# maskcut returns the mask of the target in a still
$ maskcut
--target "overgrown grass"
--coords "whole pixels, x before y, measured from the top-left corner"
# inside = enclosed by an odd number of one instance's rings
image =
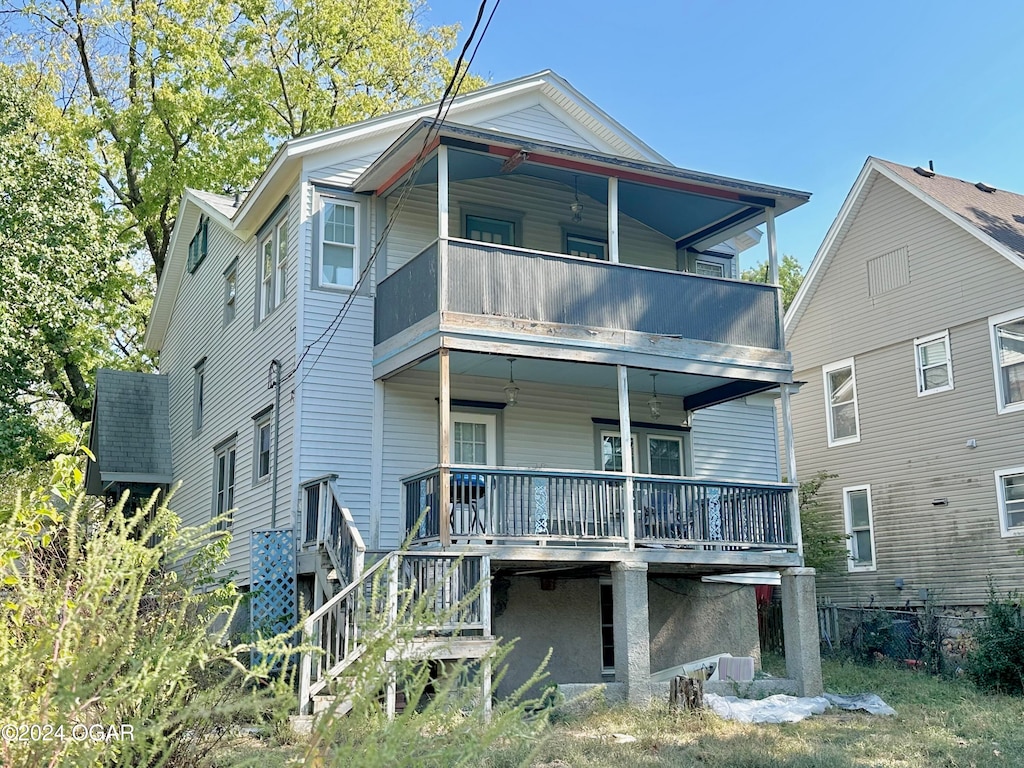
[[[842,693],[876,692],[899,712],[895,718],[834,710],[793,725],[747,725],[723,721],[709,713],[673,713],[661,705],[645,711],[626,708],[608,708],[552,725],[539,744],[510,744],[488,757],[487,768],[507,768],[524,765],[539,768],[671,767],[710,766],[717,768],[980,768],[1024,765],[1024,699],[981,694],[965,681],[949,681],[906,670],[824,661],[823,668],[827,690]],[[620,743],[614,733],[635,737],[635,742]]]

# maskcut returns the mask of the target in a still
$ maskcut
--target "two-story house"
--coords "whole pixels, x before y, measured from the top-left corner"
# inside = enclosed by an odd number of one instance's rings
[[[1024,196],[986,185],[941,175],[926,167],[912,168],[869,157],[809,269],[787,317],[787,337],[798,379],[806,382],[793,400],[795,447],[802,478],[822,470],[838,475],[823,487],[824,500],[834,512],[835,530],[847,534],[848,558],[837,575],[819,576],[818,591],[842,605],[920,606],[925,598],[935,605],[978,606],[988,600],[989,578],[1000,593],[1022,586],[1024,559],[1018,553],[1024,532]]]
[[[240,200],[189,190],[183,198],[146,336],[165,381],[174,509],[190,524],[230,512],[231,568],[253,592],[253,613],[281,610],[293,588],[316,610],[307,625],[328,651],[305,675],[303,705],[354,657],[346,642],[361,584],[380,568],[394,568],[394,584],[444,584],[446,596],[486,581],[481,601],[463,620],[461,654],[471,656],[494,637],[519,638],[504,685],[518,686],[552,648],[551,681],[562,684],[611,682],[634,701],[649,697],[651,672],[720,652],[759,655],[751,572],[781,573],[796,688],[820,688],[812,576],[803,569],[794,488],[780,481],[774,392],[792,380],[777,286],[739,282],[736,260],[766,226],[771,262],[776,266],[775,217],[807,201],[806,193],[676,168],[554,73],[544,72],[459,96],[439,121],[435,103],[286,142],[255,187]],[[133,469],[111,448],[94,469],[113,489]],[[276,591],[283,595],[277,607],[259,602]],[[782,398],[782,420],[788,424],[788,391]]]

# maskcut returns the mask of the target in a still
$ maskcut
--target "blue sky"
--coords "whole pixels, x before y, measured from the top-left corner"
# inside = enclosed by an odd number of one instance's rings
[[[868,154],[913,166],[933,160],[937,172],[1024,193],[1024,3],[1007,1],[888,0],[759,2],[735,0],[636,0],[627,3],[602,0],[502,0],[473,67],[494,83],[550,67],[678,166],[812,192],[812,201],[778,220],[780,250],[794,255],[807,267]],[[425,23],[462,23],[464,38],[474,19],[478,0],[430,0]],[[744,254],[743,267],[764,256],[763,247]]]

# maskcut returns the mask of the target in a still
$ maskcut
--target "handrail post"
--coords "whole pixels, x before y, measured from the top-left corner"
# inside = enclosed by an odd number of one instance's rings
[[[310,714],[309,709],[310,699],[309,692],[311,683],[312,655],[308,650],[302,654],[300,671],[299,692],[299,710],[300,714]],[[303,623],[303,643],[309,646],[312,642],[312,622],[308,621]]]
[[[492,599],[491,590],[491,574],[490,567],[491,559],[489,555],[483,555],[480,559],[480,577],[483,581],[483,585],[480,594],[481,616],[483,628],[483,637],[490,637],[492,633],[491,618],[491,603]]]

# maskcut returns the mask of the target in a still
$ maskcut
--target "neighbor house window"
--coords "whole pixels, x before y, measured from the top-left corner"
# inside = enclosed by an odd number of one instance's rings
[[[207,255],[208,249],[208,218],[205,216],[201,216],[195,233],[189,244],[188,255],[188,269],[189,273],[194,272]]]
[[[224,519],[219,520],[217,525],[218,530],[223,530],[231,527],[232,522],[230,513],[234,506],[234,497],[236,458],[236,446],[231,442],[217,449],[215,453],[214,472],[214,503],[213,516],[217,518],[226,515]]]
[[[265,233],[260,242],[260,320],[266,318],[283,300],[286,295],[288,257],[287,252],[288,237],[286,220],[282,219]]]
[[[254,469],[255,478],[257,482],[270,477],[271,465],[273,411],[269,411],[257,416],[255,423]]]
[[[607,242],[603,239],[581,235],[566,233],[566,253],[571,256],[601,260],[607,260]]]
[[[1000,512],[1000,524],[1002,537],[1024,535],[1024,466],[1011,469],[995,471],[995,480]]]
[[[465,237],[470,240],[503,245],[517,245],[516,232],[516,225],[514,221],[477,215],[466,214],[465,219]]]
[[[852,358],[823,367],[824,386],[827,422],[828,444],[831,447],[859,441],[859,418],[856,391],[854,362]]]
[[[867,570],[876,570],[870,491],[870,485],[843,488],[844,511],[849,557],[848,569],[852,571]]]
[[[1020,310],[989,318],[996,381],[997,403],[999,413],[1024,409],[1024,308]]]
[[[356,204],[334,199],[322,198],[319,284],[323,286],[346,288],[353,288],[359,275],[360,259],[358,244],[359,210]]]
[[[237,297],[237,259],[231,263],[225,272],[224,279],[224,318],[225,324],[234,319],[236,311]]]
[[[918,394],[919,396],[953,389],[953,377],[948,330],[923,338],[915,339],[915,350]]]
[[[194,367],[193,384],[193,431],[194,435],[198,435],[201,431],[203,426],[204,412],[206,393],[206,374],[205,370],[206,366],[206,358],[202,358]]]

